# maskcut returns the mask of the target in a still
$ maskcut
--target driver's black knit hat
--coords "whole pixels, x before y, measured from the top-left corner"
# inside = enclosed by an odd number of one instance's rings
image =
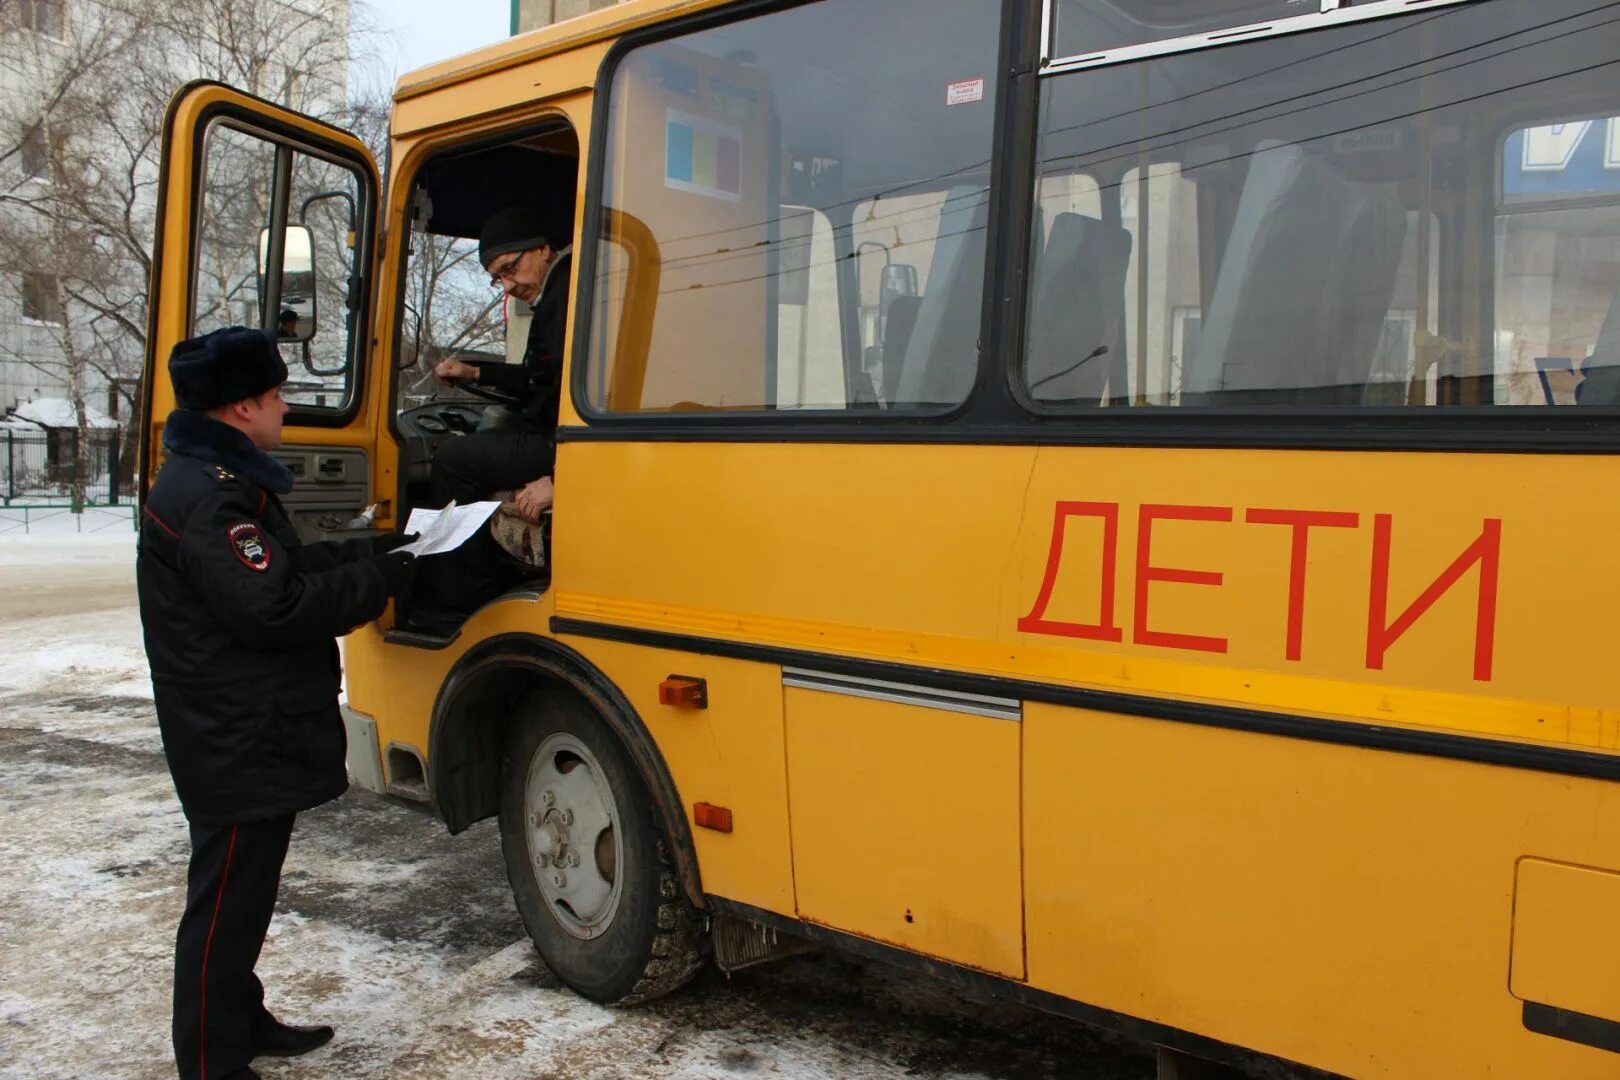
[[[527,208],[513,207],[498,211],[490,216],[485,223],[480,236],[479,249],[480,262],[487,269],[494,258],[510,252],[537,249],[549,243],[540,212]]]

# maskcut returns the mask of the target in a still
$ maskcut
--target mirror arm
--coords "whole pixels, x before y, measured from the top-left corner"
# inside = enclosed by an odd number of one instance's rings
[[[310,208],[314,203],[331,198],[341,198],[347,203],[349,215],[349,228],[351,232],[356,231],[357,217],[357,207],[351,192],[339,189],[317,193],[306,198],[301,205],[299,215],[299,223],[307,226],[307,216]]]
[[[338,367],[331,369],[321,369],[314,366],[310,344],[307,339],[301,343],[302,355],[302,365],[309,374],[318,377],[329,377],[347,374],[349,369],[346,362]]]
[[[316,203],[330,199],[342,199],[346,205],[348,213],[348,231],[352,239],[357,233],[357,204],[352,194],[346,190],[336,189],[315,193],[302,201],[299,211],[299,224],[308,230],[308,217],[311,207]],[[344,300],[345,304],[345,328],[349,341],[354,342],[362,277],[355,259],[351,257],[351,272],[348,278]],[[314,366],[309,343],[306,339],[303,343],[303,368],[313,376],[326,377],[349,374],[349,365],[345,362],[342,366],[332,369],[321,369]]]

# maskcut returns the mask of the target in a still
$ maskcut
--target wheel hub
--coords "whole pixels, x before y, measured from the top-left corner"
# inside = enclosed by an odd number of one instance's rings
[[[525,792],[526,837],[536,881],[552,915],[569,934],[586,940],[600,935],[611,922],[621,891],[618,868],[622,860],[617,810],[612,791],[597,759],[578,738],[561,732],[545,739],[531,761]]]

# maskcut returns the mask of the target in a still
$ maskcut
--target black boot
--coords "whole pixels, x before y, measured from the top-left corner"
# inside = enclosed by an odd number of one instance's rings
[[[284,1024],[266,1012],[254,1029],[254,1057],[275,1056],[286,1057],[302,1055],[324,1045],[334,1037],[334,1028],[325,1025],[301,1026]]]

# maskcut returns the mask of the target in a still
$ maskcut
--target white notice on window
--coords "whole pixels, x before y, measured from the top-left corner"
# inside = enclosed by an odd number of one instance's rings
[[[417,540],[398,549],[420,557],[451,551],[461,546],[483,525],[500,505],[500,501],[484,501],[458,507],[453,501],[442,510],[413,509],[406,526],[406,534],[418,533]]]
[[[953,106],[977,102],[983,100],[985,93],[985,79],[981,77],[976,79],[954,82],[947,85],[947,106]]]

